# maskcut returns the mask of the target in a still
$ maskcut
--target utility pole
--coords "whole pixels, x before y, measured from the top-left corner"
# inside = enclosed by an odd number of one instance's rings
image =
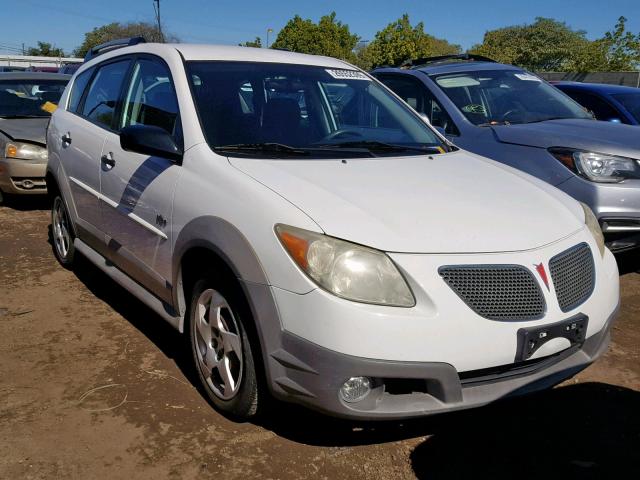
[[[266,43],[266,48],[269,48],[269,34],[273,32],[273,29],[271,28],[267,28]]]
[[[153,0],[154,5],[154,9],[156,17],[157,26],[159,38],[160,38],[160,42],[164,43],[164,37],[162,31],[161,23],[160,4],[160,0]]]

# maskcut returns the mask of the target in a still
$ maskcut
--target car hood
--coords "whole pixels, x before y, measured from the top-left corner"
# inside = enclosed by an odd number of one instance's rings
[[[464,151],[432,156],[416,156],[338,160],[274,160],[229,158],[232,165],[287,199],[314,220],[326,234],[390,252],[433,253],[467,253],[517,251],[536,248],[564,238],[582,228],[584,224],[584,215],[577,203],[558,190],[522,173],[512,173],[511,169]]]
[[[46,143],[46,129],[49,121],[49,117],[41,118],[7,119],[0,118],[0,132],[7,136],[11,139],[17,141],[23,141],[45,145]]]
[[[526,124],[518,124],[494,126],[491,127],[500,142],[541,148],[558,147],[564,147],[640,158],[640,136],[634,126],[584,119],[562,119]]]

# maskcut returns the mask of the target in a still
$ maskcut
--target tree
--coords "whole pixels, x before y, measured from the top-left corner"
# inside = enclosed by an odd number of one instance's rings
[[[376,33],[374,40],[360,51],[359,61],[373,67],[381,65],[399,65],[408,60],[431,56],[435,56],[460,53],[461,49],[459,45],[451,44],[446,40],[437,38],[425,32],[423,21],[412,27],[408,13],[404,14],[401,18],[389,24],[382,30]]]
[[[602,39],[597,40],[603,50],[606,58],[608,70],[619,71],[635,70],[640,62],[640,32],[636,36],[631,32],[626,31],[625,24],[627,20],[624,16],[620,16],[615,26],[613,31],[607,32]]]
[[[251,47],[258,48],[262,48],[261,38],[260,37],[256,37],[254,41],[247,41],[239,44],[239,46]]]
[[[64,57],[65,55],[62,49],[60,48],[53,47],[51,43],[38,41],[37,44],[37,48],[33,47],[28,48],[26,54],[30,56],[36,56],[59,57]]]
[[[588,47],[589,42],[584,31],[573,30],[563,22],[548,18],[537,17],[533,24],[512,26],[502,28],[486,32],[482,44],[472,47],[470,53],[485,55],[499,62],[512,64],[536,71],[558,71],[562,69]]]
[[[483,43],[472,47],[470,53],[485,55],[499,62],[512,64],[536,71],[572,71],[576,72],[633,70],[640,60],[640,34],[636,35],[625,30],[625,18],[621,16],[613,31],[607,32],[604,37],[593,41],[588,40],[584,31],[571,29],[566,23],[547,18],[538,17],[533,24],[504,27],[485,33]]]
[[[353,51],[360,37],[351,33],[348,25],[336,20],[336,12],[330,14],[321,17],[317,24],[309,19],[303,19],[297,15],[292,18],[279,33],[271,47],[291,50],[296,52],[329,56],[350,61],[354,59]]]
[[[165,32],[161,35],[156,25],[146,22],[134,22],[124,23],[115,22],[95,28],[91,31],[86,33],[83,43],[73,51],[76,57],[84,57],[91,47],[116,39],[140,36],[144,37],[147,42],[156,42],[160,43],[167,42],[175,42],[179,41],[177,37],[169,33]]]

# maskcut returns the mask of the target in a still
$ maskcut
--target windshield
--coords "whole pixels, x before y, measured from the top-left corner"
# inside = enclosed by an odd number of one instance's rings
[[[626,110],[633,116],[636,121],[640,123],[640,92],[636,93],[612,94],[613,98],[623,105]]]
[[[67,83],[67,80],[36,80],[32,79],[24,80],[14,79],[0,81],[0,117],[8,118],[15,117],[49,117],[57,105]]]
[[[253,148],[255,156],[263,156],[267,145],[272,156],[291,155],[318,155],[338,158],[345,155],[370,156],[374,150],[377,155],[414,155],[443,152],[448,149],[427,125],[403,103],[387,92],[384,88],[364,74],[355,70],[338,70],[321,67],[287,64],[236,62],[188,62],[188,73],[201,123],[209,145],[214,149],[238,152],[245,154]]]
[[[561,118],[582,119],[592,119],[591,115],[570,98],[535,75],[519,70],[498,70],[494,71],[476,71],[434,76],[435,82],[471,122],[478,125],[529,123]]]

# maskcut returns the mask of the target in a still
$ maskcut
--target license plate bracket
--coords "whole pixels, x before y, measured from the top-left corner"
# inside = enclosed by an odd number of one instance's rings
[[[588,317],[582,313],[568,319],[553,324],[536,327],[529,327],[519,329],[517,334],[518,338],[518,345],[515,362],[520,362],[529,360],[534,353],[547,342],[556,338],[566,338],[570,342],[572,347],[583,343],[586,337],[588,322]]]

